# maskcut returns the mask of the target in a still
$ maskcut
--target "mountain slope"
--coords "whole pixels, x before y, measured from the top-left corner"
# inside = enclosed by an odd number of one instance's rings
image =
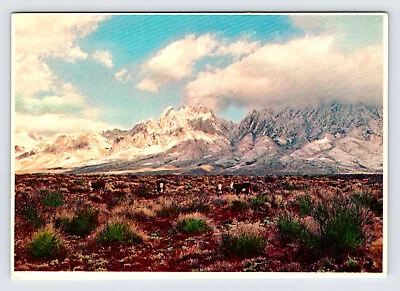
[[[286,108],[279,110],[266,109],[259,111],[253,110],[238,124],[219,118],[209,109],[198,106],[181,107],[177,110],[168,107],[158,120],[139,123],[130,130],[125,131],[116,129],[98,134],[92,134],[76,136],[60,136],[51,144],[41,148],[32,143],[33,151],[24,151],[30,138],[21,138],[25,143],[24,147],[16,143],[19,157],[16,161],[16,171],[26,171],[45,170],[49,168],[60,167],[77,172],[110,171],[120,171],[190,173],[199,173],[199,169],[212,173],[267,174],[265,173],[325,173],[348,172],[381,172],[383,168],[383,115],[381,107],[361,104],[329,104],[316,107],[300,108],[296,109]]]

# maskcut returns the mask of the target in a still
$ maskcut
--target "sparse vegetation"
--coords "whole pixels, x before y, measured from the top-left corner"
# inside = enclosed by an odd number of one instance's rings
[[[207,199],[205,195],[201,195],[200,197],[193,199],[187,203],[183,209],[182,208],[182,212],[187,213],[196,212],[200,212],[204,213],[208,212],[210,207],[209,206]]]
[[[228,186],[233,181],[242,181],[244,177],[220,176],[166,176],[162,178],[168,186],[164,194],[156,193],[156,183],[160,176],[120,175],[89,175],[29,174],[16,176],[14,230],[14,269],[20,271],[166,271],[301,272],[382,272],[383,244],[382,234],[383,220],[381,213],[382,197],[382,182],[379,176],[325,176],[311,177],[289,176],[266,179],[262,177],[246,177],[254,190],[250,195],[236,194]],[[56,196],[44,203],[44,198],[50,193],[61,193],[63,202],[58,206],[44,205],[58,205]],[[106,189],[90,190],[90,181],[104,181]],[[219,194],[215,188],[216,183],[223,183],[223,192]],[[55,229],[43,226],[55,224]],[[289,184],[295,190],[287,190]]]
[[[44,195],[42,202],[44,206],[51,207],[58,207],[62,205],[63,203],[63,196],[61,193],[57,192],[49,192]]]
[[[181,209],[178,203],[174,199],[168,198],[159,198],[157,202],[157,206],[156,211],[158,216],[161,217],[167,217],[171,216],[174,217],[178,216],[181,210]]]
[[[43,226],[44,224],[44,220],[41,215],[37,206],[36,206],[32,204],[28,204],[23,211],[23,213],[26,219],[26,221],[36,228],[39,228]]]
[[[230,210],[235,211],[242,211],[248,208],[248,203],[247,205],[246,201],[239,199],[235,199],[231,201],[230,200],[229,208]]]
[[[152,197],[152,193],[148,186],[144,185],[139,185],[134,192],[135,195],[139,197],[146,198],[150,198]]]

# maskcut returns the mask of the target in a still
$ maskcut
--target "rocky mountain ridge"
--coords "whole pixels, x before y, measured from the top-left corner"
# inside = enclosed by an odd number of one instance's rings
[[[25,135],[15,142],[16,171],[25,172],[48,171],[55,168],[79,173],[100,172],[116,172],[129,171],[141,173],[214,174],[260,174],[289,173],[308,174],[354,172],[363,172],[378,173],[383,171],[383,114],[381,106],[369,106],[360,104],[328,104],[317,107],[299,108],[285,108],[278,110],[267,109],[249,112],[239,124],[219,118],[209,109],[198,106],[187,106],[175,110],[171,107],[167,108],[158,120],[139,123],[130,130],[116,130],[73,136],[61,135],[52,142],[40,143],[33,138]]]

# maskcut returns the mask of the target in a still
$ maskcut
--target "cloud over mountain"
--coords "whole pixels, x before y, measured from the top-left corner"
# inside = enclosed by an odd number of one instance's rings
[[[337,48],[335,44],[335,37],[328,35],[316,35],[294,39],[282,44],[266,44],[256,49],[246,57],[235,61],[223,68],[217,68],[200,72],[186,87],[185,102],[189,104],[196,103],[210,106],[215,109],[224,109],[229,103],[245,104],[249,107],[267,106],[276,103],[312,104],[316,102],[337,100],[347,102],[357,102],[378,103],[382,102],[383,70],[383,51],[381,46],[370,46],[351,52],[346,52]]]

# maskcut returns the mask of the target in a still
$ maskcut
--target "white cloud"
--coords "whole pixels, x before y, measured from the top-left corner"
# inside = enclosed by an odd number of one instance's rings
[[[15,70],[15,88],[18,93],[24,96],[31,96],[39,92],[49,91],[53,89],[56,77],[45,62],[39,58],[41,57],[32,54],[16,54],[15,59],[14,65],[13,69]]]
[[[222,69],[217,69],[200,72],[195,79],[187,85],[185,98],[187,103],[199,103],[217,109],[223,108],[231,102],[251,107],[267,106],[272,103],[281,103],[310,104],[321,101],[330,100],[381,102],[383,81],[382,68],[383,63],[381,46],[371,46],[351,52],[344,52],[335,47],[335,40],[333,36],[324,35],[322,36],[308,36],[290,41],[283,44],[267,44],[260,47],[252,53]]]
[[[15,121],[19,130],[42,132],[55,131],[62,132],[68,129],[66,124],[70,121],[76,123],[71,125],[71,128],[79,129],[79,123],[83,130],[87,127],[94,128],[94,124],[99,124],[90,118],[84,119],[85,114],[91,110],[99,110],[94,108],[89,108],[84,98],[71,83],[65,83],[56,76],[46,63],[50,59],[61,59],[68,62],[74,62],[88,58],[88,54],[78,46],[77,41],[96,30],[99,22],[105,20],[107,16],[102,16],[75,14],[42,14],[38,13],[22,14],[12,15],[14,38],[13,54],[13,67],[16,110]]]
[[[96,119],[72,116],[65,114],[47,114],[36,116],[32,116],[30,115],[17,113],[15,117],[16,133],[24,131],[41,136],[53,136],[60,133],[74,134],[79,133],[87,133],[100,132],[111,129],[116,128],[116,126],[94,120]]]
[[[51,58],[59,58],[69,62],[73,62],[87,58],[87,53],[83,52],[77,44],[77,40],[89,34],[97,29],[98,23],[107,18],[103,16],[66,14],[44,14],[36,13],[26,14],[25,13],[13,15],[14,39],[14,64],[15,86],[16,93],[25,96],[32,96],[37,93],[52,90],[56,88],[55,82],[57,78],[47,65],[46,59]]]
[[[205,34],[196,38],[196,35],[188,35],[181,39],[170,44],[156,53],[156,55],[143,65],[142,70],[145,76],[139,84],[137,84],[137,88],[154,92],[158,91],[159,87],[171,81],[177,81],[189,76],[192,72],[195,61],[196,61],[207,55],[211,54],[218,44],[218,42],[215,37],[209,34]]]
[[[240,40],[233,43],[222,45],[217,49],[216,54],[227,55],[232,55],[236,57],[240,57],[246,55],[247,55],[255,51],[260,46],[260,42],[256,41],[249,41],[245,39],[241,40]]]
[[[82,113],[82,111],[86,109],[86,105],[85,101],[86,97],[79,94],[75,87],[70,83],[67,83],[62,85],[59,89],[57,94],[44,95],[39,98],[27,96],[23,97],[21,95],[17,95],[15,100],[16,106],[16,111],[22,113],[34,115],[39,115],[49,113],[67,113],[71,114],[78,115]]]
[[[158,87],[159,89],[160,84],[159,84],[155,81],[151,79],[147,78],[138,83],[136,87],[141,90],[156,93],[158,92]]]
[[[15,26],[15,49],[17,54],[28,54],[39,55],[42,57],[55,57],[64,59],[72,62],[81,59],[86,59],[87,53],[83,52],[76,43],[79,38],[83,38],[97,29],[98,23],[107,17],[99,15],[65,14],[48,14],[32,13],[30,14],[19,14],[13,15],[13,22]]]
[[[291,18],[293,25],[304,30],[308,34],[325,34],[334,35],[336,40],[336,45],[343,50],[352,51],[368,46],[375,45],[382,45],[383,37],[383,24],[384,18],[382,14],[359,14],[355,15],[345,14],[328,15],[320,14],[310,15],[308,14],[291,15]]]
[[[94,60],[108,68],[112,68],[113,66],[112,56],[110,52],[104,51],[95,51],[92,56],[92,57]]]
[[[127,69],[123,69],[115,73],[115,79],[120,82],[122,83],[126,83],[131,79],[132,75]]]

